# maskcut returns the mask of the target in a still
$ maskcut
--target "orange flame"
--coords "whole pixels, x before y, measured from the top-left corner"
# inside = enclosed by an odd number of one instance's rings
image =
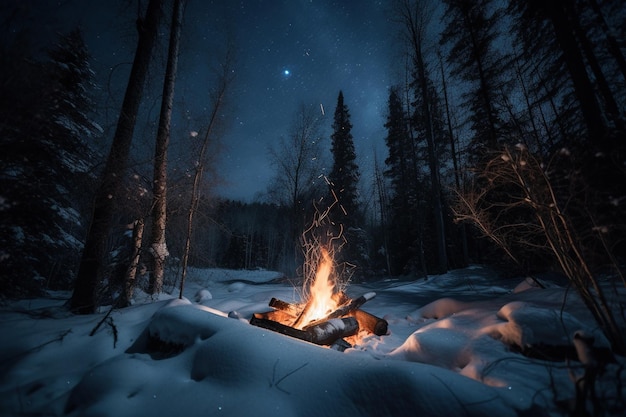
[[[310,290],[309,299],[306,307],[298,321],[300,325],[297,327],[302,327],[311,322],[323,318],[338,308],[338,306],[333,296],[335,286],[331,278],[333,267],[333,260],[328,252],[325,248],[321,248],[321,259],[314,280],[309,289]]]

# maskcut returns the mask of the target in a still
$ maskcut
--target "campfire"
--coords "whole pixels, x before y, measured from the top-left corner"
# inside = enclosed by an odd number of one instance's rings
[[[320,345],[324,345],[342,351],[353,346],[348,340],[354,340],[360,331],[380,336],[386,334],[388,325],[386,321],[360,309],[363,304],[375,296],[375,292],[370,292],[353,299],[349,298],[336,284],[333,278],[334,261],[328,250],[317,247],[319,261],[314,277],[305,283],[305,303],[290,303],[274,298],[270,300],[269,304],[271,311],[254,314],[250,321],[251,324],[286,335]]]

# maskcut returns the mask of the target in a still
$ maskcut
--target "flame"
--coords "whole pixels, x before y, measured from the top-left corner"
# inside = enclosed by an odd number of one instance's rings
[[[323,318],[338,308],[337,302],[333,296],[335,286],[331,278],[331,274],[333,269],[333,260],[328,251],[324,248],[320,248],[321,254],[320,262],[314,280],[309,289],[309,298],[307,306],[298,320],[297,327],[301,328],[312,321]]]

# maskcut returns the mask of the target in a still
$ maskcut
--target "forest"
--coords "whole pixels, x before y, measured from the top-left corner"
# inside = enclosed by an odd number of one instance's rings
[[[231,78],[233,48],[219,58],[203,130],[195,132],[189,165],[182,169],[167,166],[181,32],[185,31],[185,0],[150,0],[137,15],[136,48],[115,128],[105,130],[93,99],[96,90],[88,46],[79,28],[70,28],[41,51],[30,47],[30,32],[13,30],[19,13],[4,5],[0,84],[1,126],[0,223],[0,294],[9,299],[30,297],[54,290],[72,290],[71,311],[91,314],[101,305],[127,305],[136,285],[153,294],[182,284],[188,267],[275,270],[296,281],[303,276],[303,250],[311,241],[334,247],[345,274],[354,282],[369,282],[391,276],[412,279],[440,274],[472,264],[507,265],[508,271],[525,274],[555,269],[567,277],[622,352],[626,351],[623,337],[594,282],[602,275],[624,284],[626,181],[626,27],[622,24],[626,12],[621,1],[574,0],[561,2],[444,0],[440,3],[398,0],[389,3],[389,18],[397,32],[388,35],[402,56],[394,63],[398,75],[388,92],[384,142],[387,153],[365,176],[355,152],[351,116],[359,111],[338,86],[331,126],[323,126],[316,103],[294,110],[292,123],[266,156],[276,175],[266,194],[249,203],[224,199],[213,192],[218,175],[211,166],[220,158],[219,143],[231,115],[225,103],[236,80]],[[132,165],[131,147],[147,76],[159,78],[160,110],[155,118],[154,154],[148,167]],[[330,128],[330,146],[319,139]]]

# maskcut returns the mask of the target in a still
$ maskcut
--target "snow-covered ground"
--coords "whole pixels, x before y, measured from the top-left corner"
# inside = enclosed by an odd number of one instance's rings
[[[414,282],[390,280],[370,285],[349,285],[346,292],[353,298],[374,290],[378,295],[361,308],[390,322],[388,336],[360,335],[356,345],[342,353],[247,324],[252,313],[267,311],[270,298],[298,302],[299,289],[280,279],[279,274],[267,271],[192,270],[186,283],[184,300],[163,293],[155,302],[144,294],[138,294],[134,306],[116,311],[90,336],[105,314],[73,316],[61,307],[70,294],[55,294],[50,298],[7,303],[0,310],[0,416],[66,415],[75,416],[406,416],[465,416],[568,415],[564,408],[572,405],[576,396],[574,380],[585,372],[579,361],[535,360],[518,353],[520,347],[572,346],[573,334],[581,331],[594,337],[598,360],[612,359],[597,378],[595,389],[601,415],[625,416],[626,386],[625,357],[611,357],[608,343],[576,296],[560,282],[544,281],[548,288],[540,289],[522,278],[503,280],[487,269],[477,266]],[[156,337],[162,342],[158,347],[148,341]]]

